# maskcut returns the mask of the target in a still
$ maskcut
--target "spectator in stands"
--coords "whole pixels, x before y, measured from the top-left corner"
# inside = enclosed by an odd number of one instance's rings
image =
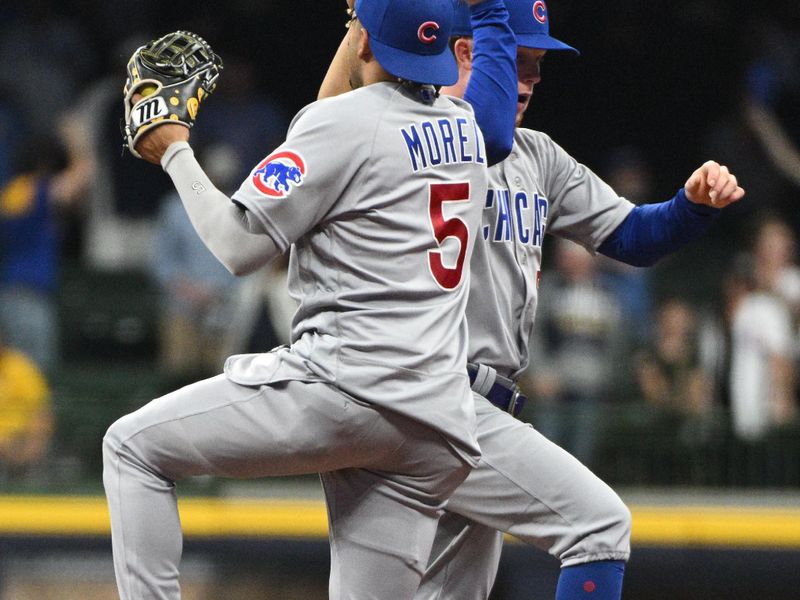
[[[758,226],[753,248],[754,271],[758,288],[772,292],[784,300],[791,311],[795,322],[800,314],[800,269],[796,262],[796,235],[784,220],[776,216],[768,216],[763,219]]]
[[[535,399],[534,417],[537,429],[589,466],[595,462],[597,444],[602,435],[602,405],[610,399],[615,381],[616,359],[622,355],[626,343],[621,308],[617,298],[607,287],[597,269],[598,262],[584,248],[570,241],[558,239],[555,243],[555,270],[544,274],[548,283],[541,288],[535,329],[531,346],[530,366],[523,383]]]
[[[21,154],[16,174],[0,192],[0,324],[5,330],[9,344],[31,357],[42,370],[48,372],[57,366],[58,358],[57,324],[55,294],[58,282],[59,252],[58,211],[73,206],[76,199],[69,194],[73,187],[68,184],[67,157],[61,142],[53,137],[31,139]]]
[[[53,418],[48,387],[42,373],[30,359],[22,353],[6,345],[0,332],[0,481],[17,479],[33,472],[37,466],[41,466],[41,462],[47,452],[53,429]]]
[[[289,344],[292,318],[297,308],[297,302],[289,296],[287,287],[288,273],[288,253],[241,281],[229,310],[230,316],[226,340],[225,356],[238,353],[250,353],[263,352],[280,345]]]
[[[611,289],[616,294],[632,337],[637,343],[644,342],[650,332],[652,310],[650,284],[651,270],[632,266],[598,254],[599,268]],[[658,194],[654,192],[652,171],[641,150],[634,146],[625,146],[612,151],[606,165],[604,180],[621,196],[638,205],[649,201]]]
[[[729,275],[727,286],[728,311],[731,316],[731,347],[729,387],[733,430],[740,439],[750,442],[761,441],[772,431],[792,423],[798,416],[795,373],[797,336],[790,309],[785,299],[768,286],[770,278],[758,275],[753,258],[747,257],[735,262],[736,269]],[[757,245],[772,245],[763,238],[779,231],[771,225],[761,231]]]
[[[221,264],[205,246],[195,231],[177,193],[172,192],[163,198],[156,225],[153,271],[162,291],[161,346],[161,366],[164,372],[178,383],[191,381],[219,372],[223,361],[228,324],[233,318],[231,303],[236,288],[241,284]],[[232,148],[226,145],[218,145],[203,150],[209,176],[220,190],[232,191],[239,182],[240,162]]]
[[[697,337],[698,327],[696,315],[688,303],[678,298],[670,298],[660,304],[657,310],[654,335],[651,343],[637,353],[637,373],[640,392],[645,402],[660,413],[673,414],[682,419],[701,418],[710,414],[713,407],[711,376],[702,368]]]
[[[77,97],[69,116],[83,135],[70,137],[70,153],[85,156],[85,214],[83,223],[84,261],[87,267],[106,271],[147,270],[153,258],[155,221],[160,201],[172,188],[169,178],[162,171],[147,168],[145,163],[121,151],[122,139],[119,123],[123,115],[121,92],[127,61],[137,47],[148,42],[153,35],[131,32],[130,37],[120,39],[109,55],[114,58],[110,73],[89,83]]]

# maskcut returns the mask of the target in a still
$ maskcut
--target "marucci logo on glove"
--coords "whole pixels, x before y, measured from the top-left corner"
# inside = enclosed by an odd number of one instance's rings
[[[166,103],[162,97],[155,97],[139,104],[133,109],[132,120],[133,124],[137,128],[143,124],[159,117],[166,117],[169,112],[167,108]]]

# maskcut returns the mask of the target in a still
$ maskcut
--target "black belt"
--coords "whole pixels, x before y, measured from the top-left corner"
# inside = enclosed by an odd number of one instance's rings
[[[493,369],[469,363],[467,369],[473,390],[485,397],[493,404],[502,410],[511,414],[517,418],[527,400],[526,396],[521,393],[516,383],[512,380],[497,374]],[[493,373],[494,379],[488,391],[483,390],[487,385],[486,379],[487,373],[489,378]],[[477,381],[479,374],[482,370],[483,381]]]

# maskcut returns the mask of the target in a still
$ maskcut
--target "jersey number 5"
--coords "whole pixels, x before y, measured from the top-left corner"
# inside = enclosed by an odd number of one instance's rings
[[[442,262],[442,250],[428,250],[428,259],[430,272],[440,287],[446,290],[453,290],[460,284],[470,235],[468,227],[463,220],[457,217],[446,219],[443,213],[443,206],[445,202],[468,202],[470,198],[470,186],[468,182],[463,183],[429,184],[429,215],[434,235],[440,249],[447,238],[456,238],[459,243],[458,256],[454,267],[448,267]]]

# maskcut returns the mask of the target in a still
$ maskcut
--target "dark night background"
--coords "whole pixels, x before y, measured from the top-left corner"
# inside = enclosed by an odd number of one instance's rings
[[[582,51],[580,58],[551,53],[525,125],[546,131],[578,159],[601,171],[610,149],[631,144],[641,147],[655,168],[658,191],[668,198],[696,165],[707,157],[701,145],[710,128],[733,111],[741,94],[747,59],[757,52],[765,22],[773,19],[796,37],[800,28],[800,3],[790,0],[754,3],[725,0],[685,0],[644,2],[639,0],[595,1],[555,0],[549,3],[551,33]],[[115,55],[114,48],[134,32],[148,39],[181,27],[202,34],[225,60],[243,60],[255,66],[259,87],[292,114],[314,98],[328,63],[344,31],[344,0],[191,2],[69,0],[62,2],[36,0],[19,7],[7,5],[0,9],[0,19],[9,24],[24,13],[43,20],[63,16],[83,30],[95,53],[94,71],[83,74],[87,81],[105,71],[112,72],[125,57]]]

